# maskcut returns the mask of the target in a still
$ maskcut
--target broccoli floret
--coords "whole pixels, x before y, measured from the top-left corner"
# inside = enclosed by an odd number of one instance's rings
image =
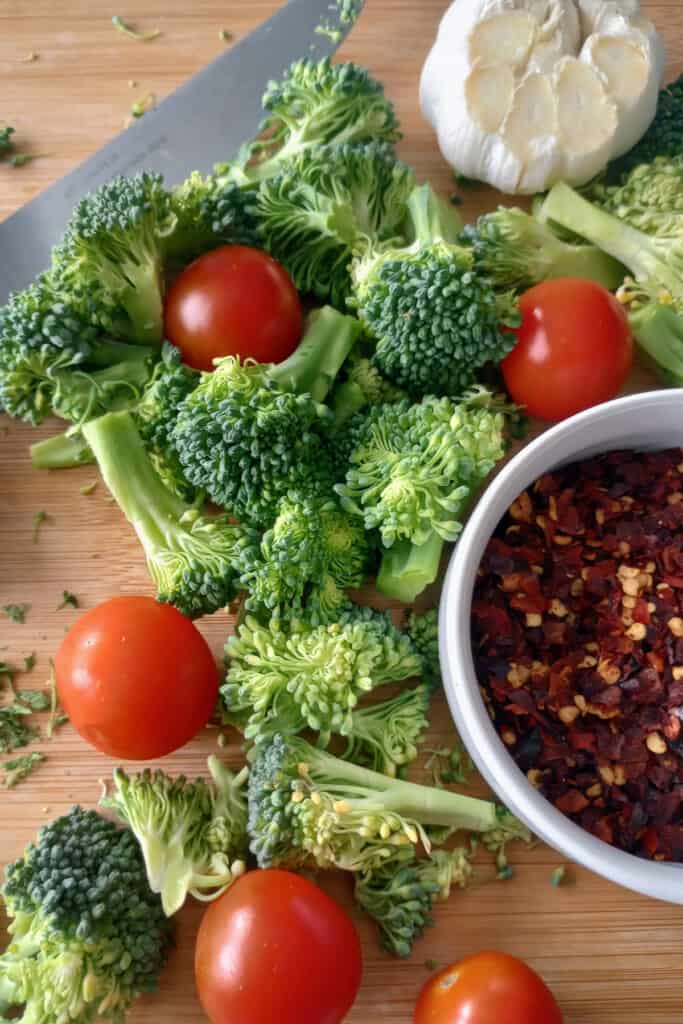
[[[672,157],[658,157],[649,164],[638,165],[618,186],[609,186],[599,182],[588,190],[581,190],[584,196],[607,212],[612,214],[622,221],[650,235],[658,235],[675,239],[680,238],[683,213],[683,153]]]
[[[435,689],[442,685],[440,666],[438,636],[438,609],[434,608],[420,615],[414,612],[409,613],[405,625],[405,629],[420,657],[422,662],[422,677],[429,686]]]
[[[133,831],[144,857],[151,892],[160,894],[164,913],[170,917],[181,908],[189,894],[202,901],[216,900],[245,871],[247,802],[243,789],[248,773],[246,767],[236,776],[215,757],[207,759],[212,783],[199,779],[191,783],[182,775],[173,779],[160,770],[148,770],[131,777],[118,767],[113,773],[114,791],[100,800],[101,806],[112,811]]]
[[[343,510],[334,496],[290,493],[279,502],[277,519],[263,535],[259,549],[245,551],[245,565],[241,576],[242,584],[249,593],[246,608],[282,618],[305,617],[314,625],[334,621],[342,607],[348,604],[345,588],[362,586],[368,566],[373,543],[360,521]]]
[[[335,428],[341,427],[358,412],[366,407],[396,402],[406,397],[406,393],[384,378],[368,357],[353,351],[343,369],[342,378],[334,390],[331,399],[335,420]]]
[[[69,1022],[91,1024],[100,1019],[122,1024],[132,1003],[141,993],[154,991],[167,955],[171,932],[157,896],[149,891],[143,860],[132,831],[117,827],[94,812],[76,808],[40,830],[36,843],[30,843],[21,859],[8,867],[2,892],[10,919],[10,944],[0,959],[0,1015],[23,1006],[20,1022]]]
[[[227,180],[219,173],[207,176],[194,171],[182,184],[171,191],[170,207],[173,218],[173,229],[162,240],[164,256],[170,261],[184,264],[204,252],[225,244],[259,245],[255,214],[255,191]]]
[[[470,386],[484,365],[499,362],[512,349],[516,336],[502,327],[515,327],[521,322],[513,293],[497,293],[488,278],[476,269],[472,250],[456,242],[462,226],[456,213],[426,185],[415,189],[408,200],[411,245],[405,246],[367,244],[352,263],[353,304],[376,346],[373,361],[385,377],[417,398],[426,394],[457,396]]]
[[[453,884],[465,888],[472,876],[471,851],[462,847],[450,851],[436,850],[426,858],[418,859],[413,850],[402,850],[374,870],[358,874],[353,894],[359,906],[375,920],[379,927],[382,948],[399,957],[408,957],[411,953],[414,940],[421,936],[426,927],[434,924],[431,913],[434,902],[447,900]]]
[[[350,62],[333,65],[328,58],[318,62],[305,59],[293,63],[281,81],[269,83],[262,102],[267,115],[260,128],[257,140],[246,145],[229,172],[229,177],[241,184],[264,180],[276,174],[284,163],[307,149],[331,143],[396,142],[401,137],[392,104],[386,99],[382,85],[371,77],[367,70]]]
[[[631,150],[608,165],[606,176],[609,182],[618,183],[638,165],[651,162],[657,157],[675,157],[680,155],[683,149],[683,74],[660,91],[655,118],[642,138]]]
[[[345,761],[312,746],[300,738],[277,734],[269,744],[257,747],[250,774],[248,831],[251,837],[251,849],[262,867],[279,864],[295,866],[311,861],[323,868],[337,867],[352,871],[372,871],[396,854],[398,849],[421,844],[427,853],[432,849],[426,827],[439,826],[481,833],[493,832],[499,846],[502,837],[528,838],[528,830],[502,808],[490,802],[398,780]]]
[[[51,414],[77,422],[110,410],[128,406],[137,400],[149,377],[152,350],[143,346],[126,344],[110,340],[90,324],[71,302],[64,300],[50,275],[43,275],[25,291],[12,294],[7,304],[0,309],[0,410],[35,425]]]
[[[462,243],[472,247],[475,268],[488,277],[497,289],[521,292],[542,281],[563,277],[574,277],[593,281],[610,290],[616,290],[624,280],[624,267],[595,246],[569,243],[558,238],[549,227],[520,209],[499,207],[497,211],[480,216],[475,225],[466,226],[461,237]]]
[[[319,731],[321,744],[328,744],[332,734],[350,736],[353,726],[353,712],[360,698],[380,686],[418,675],[421,665],[408,639],[395,628],[387,615],[366,616],[352,612],[335,624],[319,626],[296,620],[286,625],[277,619],[265,625],[249,615],[226,644],[227,680],[220,690],[225,719],[243,730],[247,739],[260,743],[270,740],[275,733],[284,729],[289,736],[309,728]]]
[[[424,684],[412,689],[404,690],[392,699],[379,704],[356,709],[352,715],[352,722],[347,746],[342,756],[346,759],[393,777],[418,756],[418,743],[429,725],[428,714],[432,690]]]
[[[165,487],[155,470],[130,412],[110,414],[84,424],[83,433],[97,460],[103,479],[126,517],[133,526],[145,550],[148,568],[158,590],[157,600],[175,605],[183,614],[192,617],[211,613],[226,606],[238,593],[238,563],[242,547],[253,542],[251,534],[240,526],[233,523],[227,515],[207,516],[196,507],[184,502]]]
[[[671,234],[649,234],[629,224],[627,211],[621,208],[617,217],[591,203],[563,182],[554,186],[540,209],[539,217],[576,231],[624,264],[632,276],[625,281],[618,294],[628,311],[630,325],[636,341],[660,369],[666,379],[678,385],[683,384],[683,248],[679,228]],[[648,168],[642,167],[633,182],[642,196],[647,194]],[[650,164],[650,171],[657,176],[659,167]]]
[[[218,361],[216,371],[203,375],[199,386],[182,405],[173,439],[188,481],[245,522],[267,527],[277,518],[279,501],[292,489],[310,493],[319,488],[329,492],[332,472],[322,439],[322,426],[331,415],[321,403],[361,331],[359,322],[327,307],[312,314],[305,336],[294,354],[280,364],[267,366],[230,357]]]
[[[363,237],[379,242],[390,239],[401,240],[406,214],[406,202],[415,184],[413,172],[398,161],[389,146],[378,142],[362,145],[330,145],[307,150],[286,164],[277,176],[261,185],[257,202],[259,230],[265,248],[287,268],[299,290],[329,301],[344,310],[351,288],[349,269],[355,247]]]
[[[70,292],[97,324],[117,337],[137,343],[160,344],[163,336],[163,289],[162,258],[164,237],[172,232],[175,223],[168,194],[159,175],[144,173],[131,177],[117,177],[80,201],[71,218],[62,241],[53,254],[53,270],[65,292]]]
[[[353,426],[354,443],[345,483],[335,487],[348,511],[362,517],[366,530],[379,529],[386,549],[376,582],[384,594],[410,604],[437,575],[444,541],[458,538],[465,509],[497,461],[503,456],[506,446],[506,414],[514,410],[482,387],[469,393],[460,403],[430,395],[414,406],[405,401],[373,408]]]

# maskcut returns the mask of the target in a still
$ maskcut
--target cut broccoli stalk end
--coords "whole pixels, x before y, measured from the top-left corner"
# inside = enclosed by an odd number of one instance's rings
[[[426,587],[437,579],[444,545],[444,540],[434,531],[425,543],[419,545],[413,544],[408,540],[400,540],[386,550],[382,558],[376,582],[378,590],[386,596],[408,604],[412,603]]]
[[[95,460],[90,448],[80,433],[72,433],[68,431],[36,443],[30,446],[30,454],[32,466],[36,469],[64,469],[73,468],[86,464],[92,464]]]
[[[344,362],[364,329],[359,321],[353,317],[342,314],[327,305],[311,315],[303,338],[295,352],[286,360],[271,367],[267,375],[284,390],[299,393],[309,393],[316,402],[323,402]]]

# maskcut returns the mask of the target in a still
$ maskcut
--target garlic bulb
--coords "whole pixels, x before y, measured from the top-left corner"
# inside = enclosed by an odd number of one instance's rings
[[[644,133],[653,118],[664,67],[663,45],[652,24],[639,13],[638,0],[503,0],[456,0],[445,13],[421,78],[421,102],[424,115],[436,129],[442,153],[458,172],[511,193],[531,193],[545,189],[560,179],[579,186],[601,171],[608,161],[629,149]]]

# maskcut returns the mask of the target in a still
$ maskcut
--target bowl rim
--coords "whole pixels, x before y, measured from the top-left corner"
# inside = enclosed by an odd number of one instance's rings
[[[439,617],[439,651],[444,687],[451,713],[463,741],[482,775],[507,806],[538,836],[564,856],[629,889],[670,903],[683,904],[682,864],[650,861],[620,850],[595,837],[564,815],[534,788],[509,754],[489,717],[480,692],[471,650],[470,635],[471,604],[475,575],[483,550],[491,535],[487,523],[498,504],[494,522],[498,522],[508,506],[506,493],[514,483],[519,493],[540,475],[536,470],[529,480],[524,473],[543,451],[547,458],[545,470],[574,460],[564,454],[553,460],[553,454],[579,429],[598,424],[625,410],[638,411],[649,405],[664,407],[675,402],[680,408],[682,388],[631,394],[582,412],[548,429],[517,452],[487,487],[470,516],[450,558],[440,600]],[[603,449],[597,444],[594,450],[611,450],[607,440]]]

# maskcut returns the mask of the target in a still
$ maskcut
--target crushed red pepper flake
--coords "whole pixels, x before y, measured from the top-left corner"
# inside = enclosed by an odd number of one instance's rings
[[[491,538],[478,572],[472,608],[473,648],[481,687],[490,714],[511,755],[535,787],[568,816],[604,841],[646,858],[683,862],[683,448],[653,453],[613,452],[545,474],[517,498]]]

